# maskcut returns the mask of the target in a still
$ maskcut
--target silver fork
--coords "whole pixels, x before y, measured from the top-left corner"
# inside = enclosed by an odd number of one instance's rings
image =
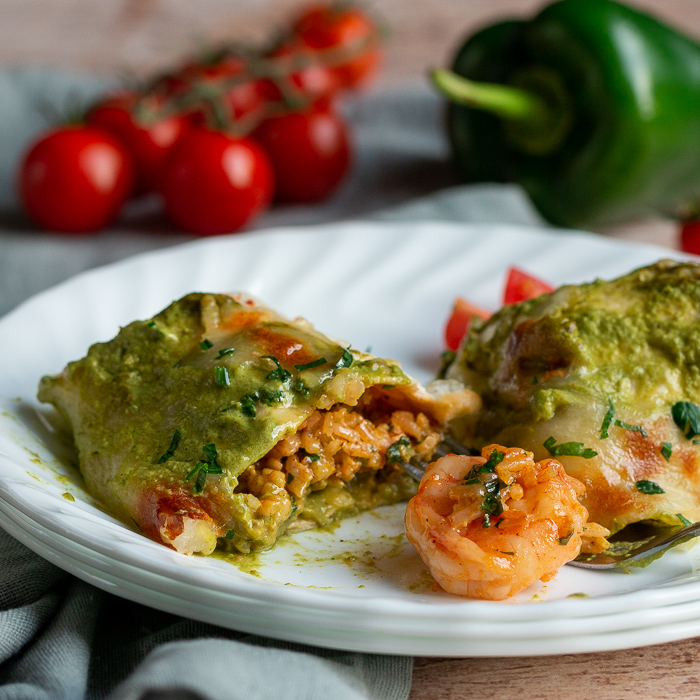
[[[566,564],[571,566],[596,570],[613,569],[626,569],[645,566],[661,556],[670,549],[700,536],[700,521],[687,526],[671,527],[639,527],[629,526],[629,533],[624,530],[617,534],[607,550],[598,554],[582,554]],[[450,453],[466,455],[470,455],[474,452],[449,436],[436,446],[431,462]],[[408,462],[397,465],[417,481],[421,480],[429,463],[414,457]]]

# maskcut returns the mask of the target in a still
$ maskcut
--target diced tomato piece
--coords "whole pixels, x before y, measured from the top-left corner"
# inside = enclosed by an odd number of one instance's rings
[[[504,292],[503,303],[509,305],[528,300],[553,291],[554,287],[543,281],[527,273],[516,267],[510,267]]]
[[[475,305],[461,297],[456,297],[452,311],[445,328],[445,343],[447,348],[453,351],[457,350],[462,339],[467,333],[471,320],[475,317],[485,320],[489,318],[491,314],[489,311]]]
[[[700,255],[700,221],[694,219],[693,221],[683,222],[680,233],[680,246],[682,251],[696,255]]]

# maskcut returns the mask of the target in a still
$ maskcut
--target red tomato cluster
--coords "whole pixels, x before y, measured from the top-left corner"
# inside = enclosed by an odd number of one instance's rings
[[[482,320],[486,320],[491,316],[491,312],[475,305],[461,297],[457,297],[445,327],[444,338],[447,350],[456,351],[467,332],[472,319],[476,317]],[[503,295],[503,305],[512,305],[554,291],[553,287],[547,283],[515,267],[509,268]]]
[[[154,191],[161,195],[167,216],[178,226],[201,236],[236,231],[266,209],[274,199],[289,202],[316,202],[333,194],[347,173],[351,157],[349,129],[333,104],[340,91],[358,88],[377,71],[381,53],[379,28],[366,13],[349,4],[308,8],[294,20],[285,36],[267,51],[223,48],[205,61],[190,62],[152,82],[146,89],[115,94],[97,103],[85,114],[85,124],[58,128],[43,135],[28,151],[20,170],[20,194],[27,213],[38,224],[51,230],[76,233],[95,231],[112,222],[128,197]]]

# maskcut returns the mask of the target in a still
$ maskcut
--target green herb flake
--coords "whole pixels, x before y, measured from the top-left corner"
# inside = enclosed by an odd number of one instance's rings
[[[668,463],[672,454],[672,443],[668,442],[662,442],[662,446],[660,452]]]
[[[603,422],[601,426],[600,433],[600,439],[607,439],[609,436],[609,428],[612,422],[615,413],[615,409],[611,399],[609,397],[608,400],[609,408],[604,417]]]
[[[215,381],[217,385],[222,386],[230,386],[230,379],[228,371],[225,367],[219,366],[215,366]]]
[[[569,442],[556,445],[556,439],[550,436],[543,444],[552,457],[563,456],[577,456],[586,459],[590,459],[597,456],[597,452],[590,448],[585,448],[583,443],[575,442]]]
[[[147,325],[148,328],[156,330],[156,331],[161,338],[164,338],[166,334],[161,330],[158,328],[156,322],[152,319]]]
[[[410,448],[411,444],[409,439],[405,436],[404,435],[386,449],[386,464],[399,464],[407,461],[404,457],[402,448]]]
[[[505,555],[514,556],[515,554],[515,552],[514,551],[510,551],[496,550],[500,553]]]
[[[463,481],[463,484],[468,485],[480,484],[481,483],[480,479],[476,478],[473,478]]]
[[[280,361],[276,357],[272,356],[262,356],[263,359],[268,359],[273,361],[276,365],[276,369],[267,374],[267,379],[276,379],[281,382],[285,382],[291,377],[291,373],[287,370],[282,367]]]
[[[177,428],[174,432],[170,445],[168,449],[158,460],[158,464],[164,463],[172,457],[180,442],[181,437],[179,431]]]
[[[691,525],[692,523],[680,513],[675,515],[683,525],[687,527]]]
[[[463,483],[473,483],[472,479],[477,479],[479,482],[478,476],[480,475],[494,472],[496,466],[503,461],[505,454],[495,449],[494,449],[486,462],[482,465],[475,465],[463,479]]]
[[[656,483],[648,480],[641,480],[637,481],[635,485],[638,491],[647,495],[653,495],[662,494],[666,492]]]
[[[566,537],[558,538],[558,543],[563,546],[567,545],[569,542],[574,533],[574,529],[572,529],[570,533]]]
[[[690,440],[700,435],[700,407],[690,402],[683,401],[675,403],[672,409],[672,416],[675,423],[684,434],[686,438]]]
[[[647,436],[646,430],[640,425],[632,425],[620,420],[615,420],[615,425],[623,428],[629,431],[636,432],[640,432],[645,439]]]
[[[353,357],[349,350],[349,347],[344,349],[341,357],[335,365],[333,369],[338,370],[350,367],[353,362]]]
[[[299,371],[302,371],[314,368],[328,363],[325,357],[320,357],[320,358],[305,364],[294,365],[295,369]]]
[[[235,530],[230,528],[224,536],[225,541],[226,540],[230,540],[234,538],[235,536]]]
[[[313,461],[315,462],[320,460],[320,454],[310,453],[305,450],[301,450],[303,454],[303,457],[308,458]]]
[[[205,338],[204,340],[199,343],[200,348],[204,351],[208,350],[213,347],[213,343],[209,340]]]
[[[202,447],[202,451],[207,459],[198,461],[195,466],[186,476],[185,482],[189,482],[192,478],[196,477],[192,490],[195,493],[202,493],[206,484],[206,476],[209,474],[223,474],[224,472],[217,460],[217,449],[215,444],[207,444]]]
[[[532,379],[532,385],[536,385],[540,382],[539,381],[537,377],[538,376],[533,376]]]
[[[303,397],[308,397],[310,394],[310,388],[302,381],[300,380],[295,383],[293,387],[294,391]]]
[[[484,482],[484,489],[486,493],[480,508],[485,514],[485,522],[488,515],[489,524],[491,517],[500,516],[503,512],[503,505],[500,496],[501,488],[503,484],[497,477],[488,481]]]
[[[262,388],[252,394],[251,396],[254,400],[257,399],[267,406],[272,406],[273,404],[282,402],[285,394],[282,390],[278,390]]]
[[[255,403],[253,398],[251,395],[247,394],[240,400],[239,404],[242,412],[246,416],[254,418],[257,412]]]
[[[289,484],[293,482],[295,478],[295,475],[291,473],[287,473],[287,474],[286,482]]]

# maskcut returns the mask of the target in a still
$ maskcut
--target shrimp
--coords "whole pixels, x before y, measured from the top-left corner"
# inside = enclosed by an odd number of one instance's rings
[[[448,592],[463,596],[500,600],[516,594],[538,580],[548,581],[563,564],[577,556],[580,550],[588,514],[578,500],[586,490],[579,481],[567,475],[559,461],[549,458],[535,464],[533,454],[522,449],[490,445],[482,449],[482,457],[448,455],[429,465],[416,496],[408,504],[405,519],[406,534],[441,587]],[[595,535],[610,534],[596,524]]]

